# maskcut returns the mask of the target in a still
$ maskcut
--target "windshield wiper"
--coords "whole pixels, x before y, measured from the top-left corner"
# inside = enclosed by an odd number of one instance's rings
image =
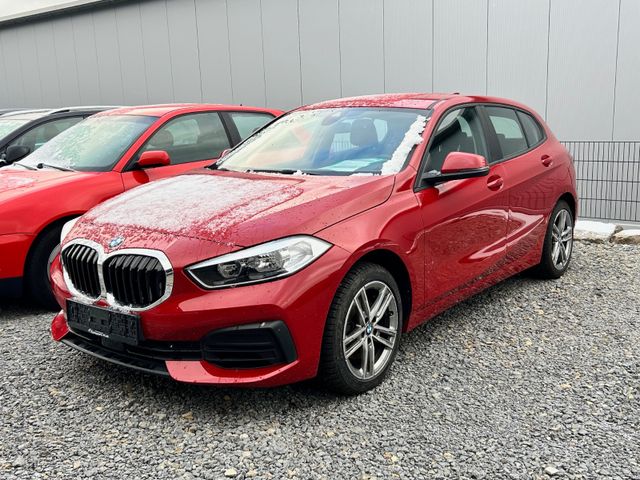
[[[306,175],[318,175],[318,173],[308,171],[289,169],[250,169],[249,171],[253,173],[274,173],[288,175],[293,175],[299,173]]]
[[[35,166],[39,169],[41,169],[45,167],[55,169],[62,171],[71,172],[72,172],[76,171],[70,168],[69,168],[56,165],[44,163],[40,163]]]
[[[9,165],[13,165],[20,166],[27,169],[36,171],[38,169],[29,165],[23,164],[16,162],[12,164],[6,164]]]

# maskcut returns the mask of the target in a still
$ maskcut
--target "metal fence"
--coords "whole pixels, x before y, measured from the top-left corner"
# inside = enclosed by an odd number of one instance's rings
[[[580,200],[580,217],[633,223],[640,222],[640,142],[586,141],[562,141],[574,158],[577,176],[577,187]]]

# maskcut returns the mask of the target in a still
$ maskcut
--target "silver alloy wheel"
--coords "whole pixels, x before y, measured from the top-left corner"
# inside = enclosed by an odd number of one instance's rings
[[[551,251],[552,261],[556,269],[561,270],[568,264],[572,249],[573,239],[573,226],[570,212],[565,209],[560,209],[553,220],[552,231],[552,247]]]
[[[370,380],[384,370],[392,355],[398,336],[398,328],[399,324],[397,300],[391,288],[383,282],[375,280],[368,283],[361,288],[352,300],[346,315],[343,332],[343,351],[346,362],[352,374],[362,380]]]

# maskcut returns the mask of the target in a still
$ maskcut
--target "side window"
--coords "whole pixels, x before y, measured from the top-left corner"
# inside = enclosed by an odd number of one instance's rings
[[[263,113],[251,112],[228,112],[234,122],[242,141],[270,121],[274,119],[272,115]]]
[[[447,155],[453,151],[472,153],[484,156],[489,161],[485,139],[476,107],[466,107],[451,111],[442,119],[433,137],[427,156],[427,170],[440,171]]]
[[[70,117],[57,120],[50,121],[40,125],[26,132],[21,136],[14,140],[10,145],[28,146],[32,152],[36,150],[45,143],[63,131],[83,120],[83,117]]]
[[[502,158],[507,158],[522,152],[528,149],[528,144],[522,129],[515,110],[509,108],[501,107],[486,106],[485,109],[497,136],[498,142],[502,151]]]
[[[538,144],[544,137],[543,132],[541,127],[535,119],[530,115],[518,110],[517,115],[523,128],[525,134],[530,148],[531,147]]]
[[[188,114],[171,120],[164,125],[150,137],[139,153],[151,150],[162,150],[168,152],[172,164],[180,164],[218,158],[222,151],[230,147],[229,139],[218,112],[208,112],[204,113]]]

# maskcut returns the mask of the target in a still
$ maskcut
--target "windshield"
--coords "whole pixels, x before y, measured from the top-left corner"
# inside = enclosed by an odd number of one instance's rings
[[[28,120],[12,119],[4,119],[0,118],[0,138],[2,138],[28,122]]]
[[[303,173],[321,175],[383,174],[397,173],[403,168],[413,147],[422,141],[422,134],[431,111],[401,108],[378,108],[354,107],[295,111],[274,122],[244,142],[218,162],[218,168],[239,171],[263,171],[285,173]]]
[[[147,116],[117,115],[106,115],[89,118],[71,127],[58,135],[18,163],[34,166],[44,163],[56,167],[85,171],[108,171],[116,164],[127,150],[138,138],[158,118]]]

